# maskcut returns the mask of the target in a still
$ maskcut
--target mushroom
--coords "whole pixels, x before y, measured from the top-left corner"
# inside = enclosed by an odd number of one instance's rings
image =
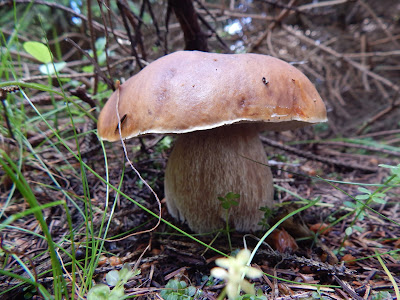
[[[269,56],[257,54],[219,54],[194,51],[178,51],[154,61],[119,87],[112,95],[101,112],[98,122],[98,133],[103,140],[116,141],[120,139],[119,122],[123,139],[148,134],[177,134],[177,139],[168,161],[165,173],[165,194],[168,211],[175,218],[186,222],[193,231],[203,233],[223,228],[226,220],[226,212],[217,198],[231,192],[239,194],[238,205],[229,209],[229,223],[238,231],[256,231],[263,214],[260,207],[273,207],[273,183],[266,153],[258,135],[261,130],[288,130],[327,121],[325,105],[314,86],[302,72],[284,61]]]

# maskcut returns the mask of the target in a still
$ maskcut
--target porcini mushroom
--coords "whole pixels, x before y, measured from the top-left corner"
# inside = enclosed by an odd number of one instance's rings
[[[304,74],[286,62],[269,56],[257,54],[219,54],[194,51],[180,51],[165,56],[153,62],[123,84],[112,95],[101,112],[98,123],[98,133],[103,140],[114,141],[121,139],[117,124],[121,123],[121,137],[125,139],[146,134],[178,134],[177,139],[167,164],[165,175],[165,194],[168,211],[175,218],[186,222],[194,232],[208,232],[223,228],[226,214],[218,198],[232,192],[240,195],[238,207],[231,207],[229,221],[237,231],[257,230],[262,216],[261,207],[273,206],[273,184],[266,154],[258,135],[260,130],[287,130],[326,121],[326,109],[316,89]],[[120,120],[117,118],[117,106]]]

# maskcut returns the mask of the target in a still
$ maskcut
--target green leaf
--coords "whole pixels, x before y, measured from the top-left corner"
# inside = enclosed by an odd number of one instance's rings
[[[108,300],[110,293],[110,289],[107,285],[103,284],[99,284],[92,287],[87,295],[87,300]]]
[[[112,270],[106,274],[106,281],[108,285],[113,286],[117,285],[120,279],[120,275],[118,271],[116,270]]]
[[[169,294],[166,299],[169,300],[178,300],[178,296],[173,294]]]
[[[359,195],[355,196],[356,199],[361,200],[365,200],[370,198],[370,195],[368,194],[362,194],[364,195]]]
[[[386,200],[384,199],[384,195],[382,196],[374,195],[372,198],[373,201],[379,204],[386,204]]]
[[[377,193],[372,196],[375,197],[384,198],[386,195],[383,193]]]
[[[396,166],[389,165],[383,164],[379,164],[380,167],[392,169],[398,169],[400,168],[400,164],[399,164]]]
[[[124,264],[123,268],[119,271],[120,281],[126,283],[132,278],[137,275],[141,273],[140,269],[133,270],[128,264]]]
[[[354,224],[353,229],[359,231],[360,232],[364,232],[364,229],[362,227],[355,225]]]
[[[123,268],[119,271],[120,280],[124,280],[128,275],[131,270],[131,268],[128,264],[124,264]],[[129,280],[129,278],[126,279]]]
[[[124,287],[122,287],[124,286],[114,287],[110,294],[110,296],[108,300],[119,300],[124,298],[125,294]]]
[[[90,73],[94,72],[94,67],[93,65],[89,65],[87,66],[83,66],[82,69],[83,72]]]
[[[183,281],[180,281],[178,285],[179,289],[185,289],[187,286],[186,282],[182,280]]]
[[[230,192],[226,194],[226,199],[238,199],[240,196],[241,195],[231,192]]]
[[[346,228],[345,232],[347,236],[350,236],[353,232],[353,228],[351,227],[347,227],[349,228]]]
[[[356,206],[353,202],[349,201],[344,201],[343,204],[344,205],[350,208],[356,208]]]
[[[369,190],[363,187],[359,187],[358,190],[362,193],[364,193],[370,195],[371,193]]]
[[[393,175],[395,175],[400,178],[400,164],[396,165],[398,166],[394,166],[381,164],[379,166],[381,167],[388,168],[390,169]]]
[[[239,202],[238,204],[238,201],[232,200],[229,202],[231,206],[238,206]]]
[[[187,292],[188,296],[193,297],[196,293],[197,289],[193,286],[189,286],[187,290]]]
[[[106,39],[105,37],[101,37],[96,40],[95,45],[96,50],[104,50],[104,49],[106,45]]]
[[[230,204],[226,202],[222,202],[222,207],[225,209],[229,209],[230,208]]]
[[[66,62],[60,62],[56,63],[49,63],[40,65],[39,70],[42,74],[48,75],[52,75],[56,73],[56,72],[60,72],[66,65]]]
[[[23,44],[23,48],[24,48],[26,52],[33,56],[36,59],[44,64],[49,63],[52,61],[52,57],[47,46],[39,42],[33,41],[28,41]]]

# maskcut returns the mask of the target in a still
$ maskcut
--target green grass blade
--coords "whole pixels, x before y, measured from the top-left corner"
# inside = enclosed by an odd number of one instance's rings
[[[52,239],[51,235],[45,220],[41,209],[37,209],[32,212],[39,223],[41,227],[47,242],[51,259],[52,269],[54,281],[54,287],[55,295],[56,299],[61,299],[64,290],[64,296],[69,299],[67,292],[66,283],[62,275],[62,271]],[[14,183],[18,189],[30,206],[32,208],[39,208],[40,204],[38,202],[29,185],[18,168],[4,150],[0,150],[0,163],[6,173]]]

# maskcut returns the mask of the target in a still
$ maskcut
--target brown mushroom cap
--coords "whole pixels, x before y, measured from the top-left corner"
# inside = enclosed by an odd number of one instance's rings
[[[163,57],[153,62],[123,84],[112,95],[101,112],[98,122],[98,133],[104,140],[115,141],[119,139],[118,120],[116,112],[117,102],[119,116],[122,122],[122,137],[127,138],[150,133],[182,133],[210,129],[229,124],[247,122],[258,122],[264,125],[259,129],[274,130],[288,130],[309,124],[327,121],[325,106],[314,86],[302,72],[284,61],[269,56],[257,54],[221,54],[192,51],[178,51]]]

